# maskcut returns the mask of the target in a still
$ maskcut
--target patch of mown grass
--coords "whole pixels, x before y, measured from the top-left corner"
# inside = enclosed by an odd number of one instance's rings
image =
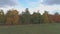
[[[23,25],[11,26],[0,26],[0,34],[60,34],[60,24],[32,24],[34,25],[30,24],[32,25]]]

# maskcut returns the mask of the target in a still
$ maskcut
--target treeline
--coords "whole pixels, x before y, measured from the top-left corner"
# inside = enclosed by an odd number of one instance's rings
[[[15,10],[8,10],[6,14],[5,15],[3,10],[0,10],[0,25],[17,25],[21,24],[19,25],[24,24],[39,24],[48,23],[46,24],[51,23],[60,23],[60,16],[57,12],[53,15],[48,13],[48,11],[44,11],[44,13],[42,15],[38,12],[40,11],[35,12],[32,14],[31,15],[28,9],[28,8],[26,8],[24,13],[23,11],[22,14],[19,14],[19,11]]]

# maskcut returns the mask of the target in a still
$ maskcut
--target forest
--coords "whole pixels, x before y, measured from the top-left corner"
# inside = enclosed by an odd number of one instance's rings
[[[56,23],[60,23],[60,15],[57,11],[55,14],[49,14],[48,11],[44,11],[44,13],[42,15],[38,12],[40,11],[35,12],[32,14],[30,14],[28,7],[27,9],[26,7],[25,12],[22,12],[20,15],[19,12],[20,11],[16,10],[11,9],[13,10],[7,10],[7,13],[5,15],[4,12],[1,8],[0,13],[0,25],[21,25],[24,24],[22,25],[27,24],[43,24]]]

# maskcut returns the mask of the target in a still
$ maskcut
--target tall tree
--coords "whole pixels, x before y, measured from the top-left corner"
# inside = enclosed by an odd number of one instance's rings
[[[48,13],[49,12],[45,11],[42,16],[43,22],[44,23],[49,23]]]
[[[24,13],[23,11],[21,17],[22,24],[30,24],[30,13],[28,8],[26,8]]]
[[[17,10],[9,10],[6,15],[6,24],[12,24],[17,25],[19,20],[19,15]]]
[[[3,10],[0,10],[0,24],[4,24],[5,23],[5,19]]]
[[[40,24],[41,22],[41,15],[38,10],[37,14],[35,11],[32,15],[31,18],[31,23],[34,24]]]

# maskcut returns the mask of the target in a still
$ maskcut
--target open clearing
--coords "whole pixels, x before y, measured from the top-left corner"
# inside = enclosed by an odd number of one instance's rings
[[[60,24],[35,24],[33,25],[23,25],[11,26],[0,26],[0,34],[60,34]]]

